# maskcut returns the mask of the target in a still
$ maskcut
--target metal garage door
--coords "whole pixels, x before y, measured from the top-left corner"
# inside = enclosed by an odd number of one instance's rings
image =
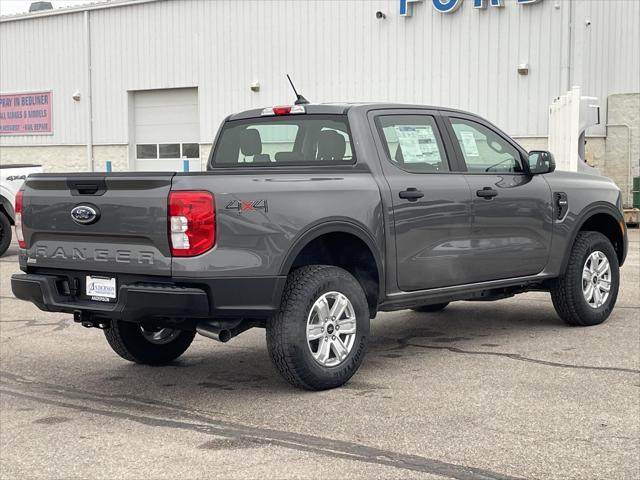
[[[134,91],[133,100],[134,143],[135,169],[141,171],[184,171],[186,161],[190,171],[201,170],[199,139],[198,88],[179,88],[173,89]]]

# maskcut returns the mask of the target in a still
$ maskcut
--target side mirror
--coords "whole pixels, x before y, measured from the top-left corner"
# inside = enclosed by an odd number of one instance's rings
[[[556,166],[554,157],[551,152],[542,150],[529,151],[528,161],[530,173],[534,175],[544,174],[553,172]]]

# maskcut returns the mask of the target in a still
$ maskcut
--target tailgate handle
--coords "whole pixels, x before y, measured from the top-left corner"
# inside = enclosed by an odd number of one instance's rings
[[[81,195],[103,195],[106,191],[106,182],[100,179],[84,180],[75,180],[69,179],[67,183],[72,195],[76,196]]]
[[[79,194],[84,195],[94,195],[98,190],[98,185],[94,184],[82,184],[80,185],[76,185],[76,189]]]

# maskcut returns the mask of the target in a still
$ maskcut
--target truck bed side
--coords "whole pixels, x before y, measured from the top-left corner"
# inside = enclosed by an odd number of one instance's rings
[[[173,258],[172,271],[173,277],[227,277],[276,276],[287,274],[286,267],[291,255],[300,244],[311,240],[314,230],[323,225],[332,225],[358,231],[375,245],[383,245],[383,221],[379,190],[369,172],[346,169],[326,170],[319,174],[305,172],[291,173],[272,171],[220,174],[213,172],[200,175],[176,175],[173,179],[172,190],[206,190],[214,193],[216,206],[216,247],[199,257]]]

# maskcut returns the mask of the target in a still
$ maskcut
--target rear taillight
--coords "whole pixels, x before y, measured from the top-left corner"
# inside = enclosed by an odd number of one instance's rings
[[[193,256],[201,254],[212,248],[215,243],[215,207],[214,198],[211,193],[203,191],[170,191],[168,214],[169,238],[172,256]]]
[[[20,248],[26,248],[26,243],[24,238],[23,229],[23,190],[17,192],[15,199],[15,213],[14,222],[17,240]]]

